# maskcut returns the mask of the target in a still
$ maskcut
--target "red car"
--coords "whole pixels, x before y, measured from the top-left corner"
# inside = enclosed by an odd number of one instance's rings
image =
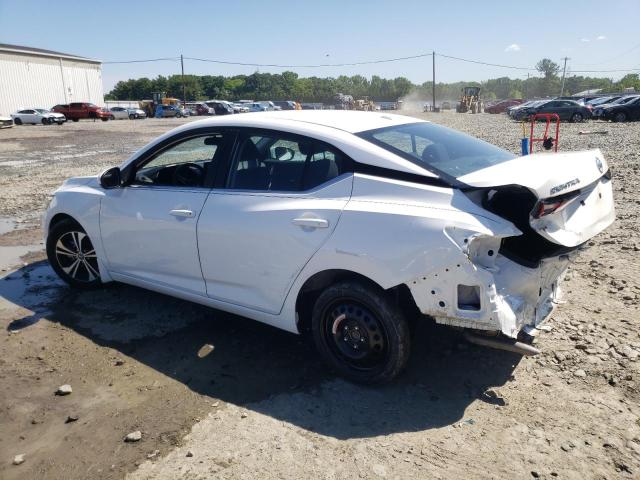
[[[497,114],[500,113],[504,113],[509,107],[521,104],[524,101],[520,99],[510,99],[506,100],[503,100],[485,108],[484,111],[487,113]]]
[[[113,120],[114,116],[108,111],[91,103],[80,102],[56,105],[51,110],[51,111],[64,114],[67,119],[76,122],[80,119],[100,119],[103,121]]]

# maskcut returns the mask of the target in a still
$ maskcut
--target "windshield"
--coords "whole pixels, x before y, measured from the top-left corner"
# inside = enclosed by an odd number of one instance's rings
[[[442,126],[424,122],[415,123],[395,126],[362,132],[357,135],[434,173],[452,177],[458,177],[516,158],[511,153],[481,140]]]
[[[590,105],[595,105],[603,103],[607,103],[610,102],[613,97],[601,97],[603,98],[598,98],[591,100],[586,104]]]

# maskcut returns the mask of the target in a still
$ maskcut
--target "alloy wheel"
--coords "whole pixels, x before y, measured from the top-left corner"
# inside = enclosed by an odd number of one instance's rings
[[[62,271],[78,282],[90,283],[99,278],[99,269],[95,250],[88,236],[84,232],[78,231],[68,231],[59,237],[55,245],[55,254],[57,262]]]

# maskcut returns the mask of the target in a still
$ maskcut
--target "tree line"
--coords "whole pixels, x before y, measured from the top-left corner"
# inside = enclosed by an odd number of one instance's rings
[[[332,104],[336,93],[344,93],[357,98],[368,97],[376,101],[396,101],[410,94],[415,98],[428,100],[432,97],[432,81],[416,85],[404,77],[385,79],[374,75],[370,79],[361,75],[332,77],[299,77],[296,72],[287,71],[277,74],[255,72],[250,75],[221,76],[203,75],[184,75],[184,89],[187,101],[218,99],[235,101],[240,99],[263,100],[291,100]],[[436,101],[458,99],[462,86],[481,86],[484,100],[512,98],[533,98],[559,95],[561,87],[560,66],[549,59],[542,59],[536,66],[539,76],[524,78],[501,77],[481,82],[436,83]],[[180,74],[149,79],[145,77],[118,82],[106,96],[105,100],[136,100],[152,98],[152,92],[165,92],[169,97],[183,98],[183,79]],[[612,79],[580,76],[567,76],[564,89],[565,95],[591,89],[601,89],[606,92],[620,91],[630,87],[640,91],[640,80],[638,74],[630,74],[615,83]]]

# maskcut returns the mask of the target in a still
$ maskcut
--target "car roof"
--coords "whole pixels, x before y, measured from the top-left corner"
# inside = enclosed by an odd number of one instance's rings
[[[188,124],[199,127],[210,125],[214,126],[221,123],[236,126],[250,126],[264,128],[268,128],[271,123],[278,124],[278,128],[286,123],[293,127],[300,124],[312,124],[345,131],[351,133],[357,133],[392,126],[418,122],[423,120],[407,116],[394,114],[384,114],[373,112],[334,110],[289,110],[281,111],[260,112],[235,116],[230,119],[226,118],[214,117]]]

